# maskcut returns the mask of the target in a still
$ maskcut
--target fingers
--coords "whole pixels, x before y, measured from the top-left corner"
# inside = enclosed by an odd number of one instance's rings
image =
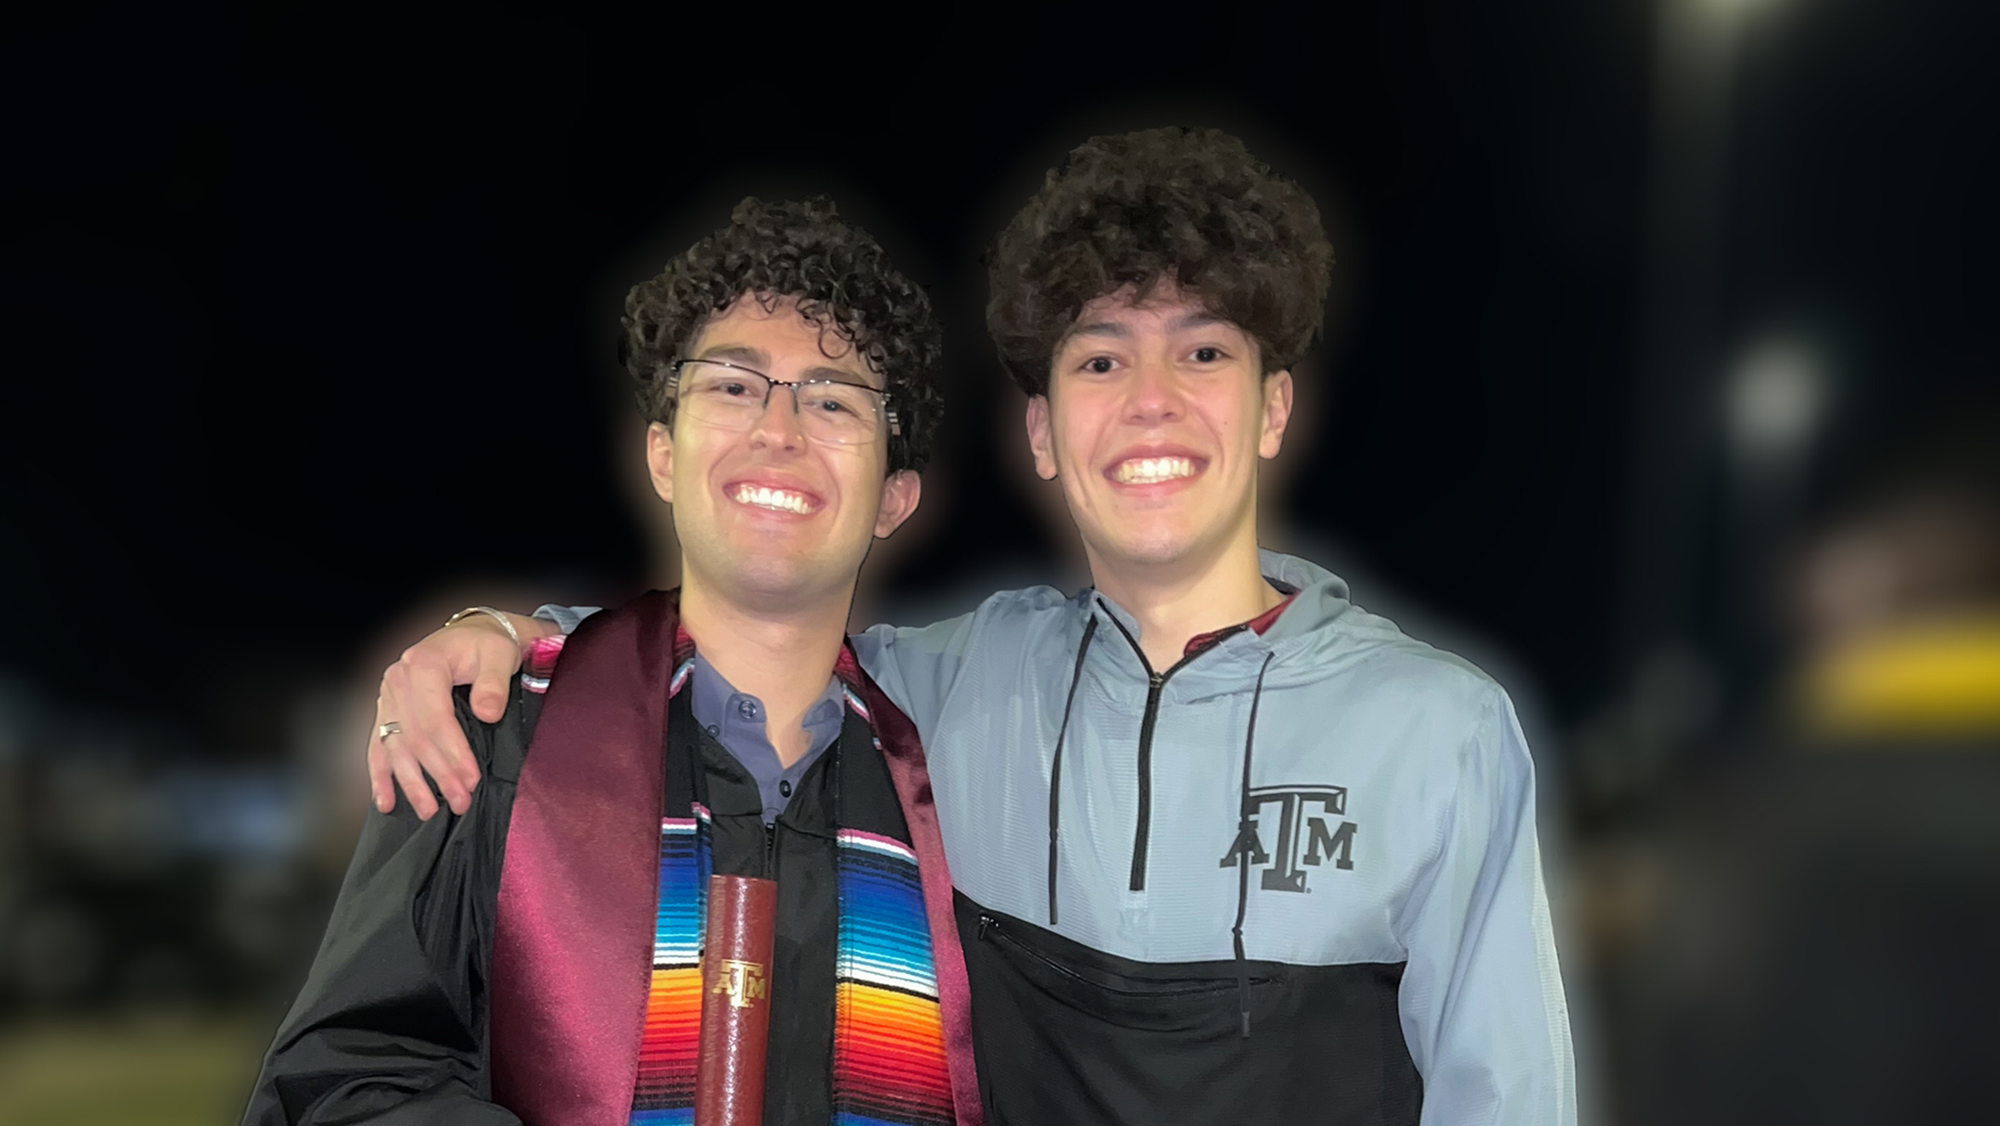
[[[386,814],[393,810],[395,800],[386,750],[378,736],[371,734],[367,749],[367,766],[371,799],[377,811]]]
[[[367,762],[371,795],[378,810],[386,814],[394,809],[396,788],[400,788],[420,820],[428,820],[438,809],[436,798],[429,785],[425,783],[419,760],[412,752],[414,742],[420,738],[420,729],[399,717],[409,714],[409,706],[404,702],[417,698],[421,693],[413,691],[406,657],[386,670],[378,697],[375,726],[368,743]],[[393,723],[398,729],[385,737],[382,733],[384,725]]]
[[[384,676],[384,705],[397,711],[402,730],[384,741],[391,769],[421,815],[431,795],[421,776],[428,774],[453,810],[462,814],[469,807],[471,791],[478,783],[479,771],[452,704],[452,678],[442,663],[418,645],[407,652]],[[413,780],[425,800],[420,802],[411,789]]]
[[[453,812],[462,816],[470,806],[472,792],[479,783],[479,770],[462,730],[454,720],[447,725],[423,729],[421,739],[413,740],[406,751],[409,758],[436,783],[438,789]]]
[[[451,808],[462,815],[469,806],[471,792],[479,783],[480,771],[452,704],[452,690],[458,680],[443,663],[407,654],[403,663],[407,674],[400,698],[409,717],[404,722],[405,732],[413,737],[404,742],[402,735],[391,740],[391,753],[411,756],[437,784]]]
[[[426,774],[454,813],[465,814],[481,773],[452,705],[452,689],[455,684],[471,684],[470,702],[475,716],[485,722],[496,722],[504,716],[511,674],[521,665],[521,650],[500,627],[483,616],[472,616],[453,627],[436,631],[408,650],[385,671],[378,700],[377,726],[394,721],[400,729],[387,737],[370,738],[367,761],[372,796],[380,810],[393,810],[392,778],[421,819],[433,816],[439,808]]]
[[[394,722],[399,729],[385,738],[378,734],[369,741],[368,763],[371,789],[379,809],[393,809],[392,777],[420,819],[428,819],[438,811],[438,793],[455,813],[465,814],[480,776],[476,761],[460,727],[452,702],[452,680],[442,660],[426,650],[429,640],[411,648],[384,672],[377,708],[377,732],[382,724]],[[437,784],[437,795],[425,778],[426,773]]]
[[[424,780],[422,771],[413,758],[392,751],[388,754],[392,771],[401,790],[420,820],[428,820],[437,813],[439,807],[430,787]],[[391,740],[401,740],[405,733],[391,736]]]

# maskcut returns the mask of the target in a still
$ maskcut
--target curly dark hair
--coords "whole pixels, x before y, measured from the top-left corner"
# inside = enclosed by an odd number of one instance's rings
[[[1258,343],[1265,373],[1288,369],[1298,362],[1321,330],[1333,256],[1316,205],[1306,192],[1253,157],[1239,139],[1218,130],[1171,127],[1091,139],[1073,150],[999,236],[989,257],[991,292],[986,321],[1010,377],[1031,396],[1047,394],[1052,356],[1087,302],[1130,285],[1141,300],[1164,280],[1239,327]]]
[[[924,469],[943,406],[937,382],[943,338],[926,293],[889,264],[881,247],[863,230],[839,217],[832,202],[822,197],[767,203],[751,196],[733,208],[730,225],[697,242],[654,277],[635,286],[627,295],[620,352],[643,415],[650,421],[671,425],[675,403],[667,392],[669,369],[708,321],[748,293],[769,311],[785,298],[795,299],[801,314],[821,324],[822,350],[832,358],[854,348],[884,380],[890,407],[896,412],[900,431],[889,438],[888,471]],[[828,333],[842,344],[831,348]]]

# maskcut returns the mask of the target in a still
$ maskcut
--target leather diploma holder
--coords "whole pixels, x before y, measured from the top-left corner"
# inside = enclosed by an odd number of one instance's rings
[[[752,877],[714,875],[709,880],[704,952],[702,959],[702,999],[694,1126],[761,1126],[770,1017],[770,978],[777,906],[776,882]]]

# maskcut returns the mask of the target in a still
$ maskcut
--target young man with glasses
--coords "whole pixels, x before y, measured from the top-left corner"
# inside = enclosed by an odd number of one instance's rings
[[[625,356],[648,420],[647,465],[684,550],[682,584],[598,616],[570,637],[545,639],[497,715],[482,723],[460,698],[453,721],[487,781],[454,815],[422,821],[408,807],[370,815],[310,976],[269,1050],[245,1123],[690,1123],[702,1019],[701,952],[709,873],[776,881],[775,943],[766,973],[771,1034],[761,1091],[765,1122],[978,1123],[964,970],[924,758],[910,725],[859,668],[843,634],[859,569],[873,539],[888,536],[914,511],[938,409],[939,334],[926,297],[824,201],[768,205],[745,200],[726,228],[701,241],[627,298]],[[403,723],[389,717],[377,735],[394,741]],[[473,612],[496,629],[507,621],[495,612]]]
[[[1038,475],[1060,481],[1095,583],[1072,597],[1048,588],[996,593],[971,614],[921,629],[878,628],[855,640],[860,658],[917,726],[928,747],[973,992],[975,1041],[989,1119],[998,1122],[1466,1123],[1555,1126],[1575,1122],[1571,1049],[1535,835],[1532,767],[1509,699],[1488,677],[1352,604],[1343,581],[1304,561],[1258,550],[1257,463],[1278,453],[1292,409],[1292,371],[1320,327],[1332,258],[1313,201],[1222,133],[1168,129],[1087,141],[998,237],[987,320],[1008,372],[1027,394],[1026,429]],[[452,680],[491,694],[520,657],[481,625],[437,632],[388,673],[382,714],[435,715]],[[370,743],[370,771],[378,801],[388,801],[391,772],[428,808],[427,770],[456,808],[478,777],[449,742],[423,736]]]

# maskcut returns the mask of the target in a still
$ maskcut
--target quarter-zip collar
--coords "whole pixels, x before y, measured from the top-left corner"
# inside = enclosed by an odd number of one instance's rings
[[[1256,635],[1240,630],[1191,658],[1184,657],[1165,669],[1151,669],[1138,645],[1140,626],[1133,615],[1106,596],[1087,589],[1078,596],[1079,616],[1076,632],[1080,636],[1083,623],[1095,615],[1100,621],[1100,642],[1108,639],[1111,643],[1094,645],[1084,661],[1084,673],[1095,678],[1100,687],[1121,701],[1142,700],[1153,691],[1161,704],[1178,704],[1215,694],[1243,671],[1253,677],[1265,651]]]
[[[1222,695],[1250,692],[1260,673],[1267,673],[1266,690],[1314,679],[1323,673],[1317,665],[1335,650],[1366,641],[1334,628],[1350,607],[1346,582],[1303,559],[1260,550],[1260,571],[1275,588],[1293,594],[1292,602],[1263,633],[1240,628],[1190,660],[1180,661],[1158,687],[1161,705],[1178,705]],[[1136,710],[1144,706],[1151,685],[1149,673],[1164,673],[1168,670],[1149,670],[1135,645],[1124,643],[1124,637],[1138,638],[1140,625],[1129,611],[1090,587],[1070,599],[1076,613],[1067,630],[1070,653],[1075,654],[1086,623],[1094,616],[1100,619],[1098,643],[1092,646],[1081,669],[1101,691]],[[1291,658],[1313,652],[1316,660],[1300,662]],[[1264,657],[1273,657],[1267,670]]]

